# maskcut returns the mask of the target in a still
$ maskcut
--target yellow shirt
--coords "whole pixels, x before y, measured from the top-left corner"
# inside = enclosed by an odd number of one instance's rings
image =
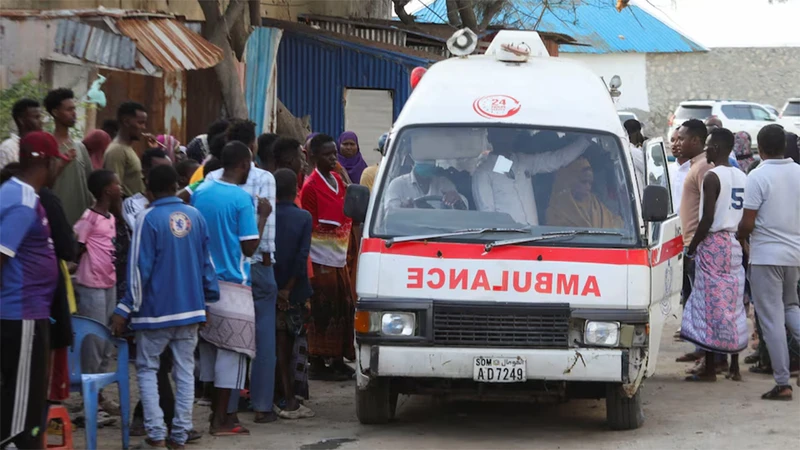
[[[379,168],[379,164],[375,164],[377,165],[370,166],[363,171],[360,180],[360,184],[369,188],[370,192],[372,192],[377,172]]]
[[[190,185],[195,183],[196,182],[204,179],[204,177],[203,166],[200,166],[195,172],[192,176],[189,183]]]

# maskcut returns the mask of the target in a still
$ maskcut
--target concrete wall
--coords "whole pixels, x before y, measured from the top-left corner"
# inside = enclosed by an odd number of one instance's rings
[[[675,54],[647,54],[647,83],[649,103],[649,112],[643,111],[640,115],[651,135],[661,135],[665,132],[668,119],[680,101],[691,99],[727,99],[744,100],[768,104],[780,109],[789,97],[800,97],[800,47],[783,47],[779,48],[715,48],[707,53]]]

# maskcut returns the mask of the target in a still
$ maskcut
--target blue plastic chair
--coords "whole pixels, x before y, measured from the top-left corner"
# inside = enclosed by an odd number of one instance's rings
[[[72,326],[74,334],[74,342],[68,354],[68,360],[70,375],[70,392],[82,392],[84,405],[86,447],[90,450],[97,450],[97,428],[98,394],[101,389],[113,383],[118,383],[119,398],[122,426],[122,449],[128,449],[129,441],[130,396],[128,362],[128,344],[126,340],[113,337],[109,328],[99,322],[92,319],[80,316],[72,316]],[[117,347],[118,356],[117,371],[112,373],[82,374],[81,365],[81,350],[84,339],[89,335],[93,335],[111,343]]]

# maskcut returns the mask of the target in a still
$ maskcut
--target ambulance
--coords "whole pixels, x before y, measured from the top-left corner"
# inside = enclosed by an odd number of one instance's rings
[[[637,429],[644,421],[641,392],[643,381],[654,374],[665,319],[676,306],[682,283],[682,242],[680,222],[672,206],[665,150],[661,139],[645,143],[643,177],[638,183],[630,146],[606,84],[587,67],[574,61],[549,56],[537,32],[500,31],[484,55],[471,55],[476,37],[463,29],[450,41],[453,57],[432,65],[422,76],[389,133],[386,151],[372,193],[362,186],[348,186],[344,212],[364,229],[357,268],[355,328],[357,417],[364,424],[383,424],[394,418],[398,395],[429,395],[445,399],[473,399],[493,401],[563,401],[573,398],[606,399],[608,425],[613,429]]]

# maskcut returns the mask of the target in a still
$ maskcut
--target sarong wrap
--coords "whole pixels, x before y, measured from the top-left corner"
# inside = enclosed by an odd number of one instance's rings
[[[218,347],[243,354],[251,358],[255,357],[255,320],[254,303],[251,288],[240,284],[219,281],[220,295],[219,301],[208,304],[207,319],[207,324],[199,329],[199,336],[208,342]]]
[[[698,246],[695,258],[695,278],[693,289],[684,309],[681,327],[681,338],[697,345],[705,350],[721,353],[739,353],[747,347],[748,331],[744,303],[745,271],[742,263],[743,259],[742,248],[732,232],[715,232],[709,234]]]

